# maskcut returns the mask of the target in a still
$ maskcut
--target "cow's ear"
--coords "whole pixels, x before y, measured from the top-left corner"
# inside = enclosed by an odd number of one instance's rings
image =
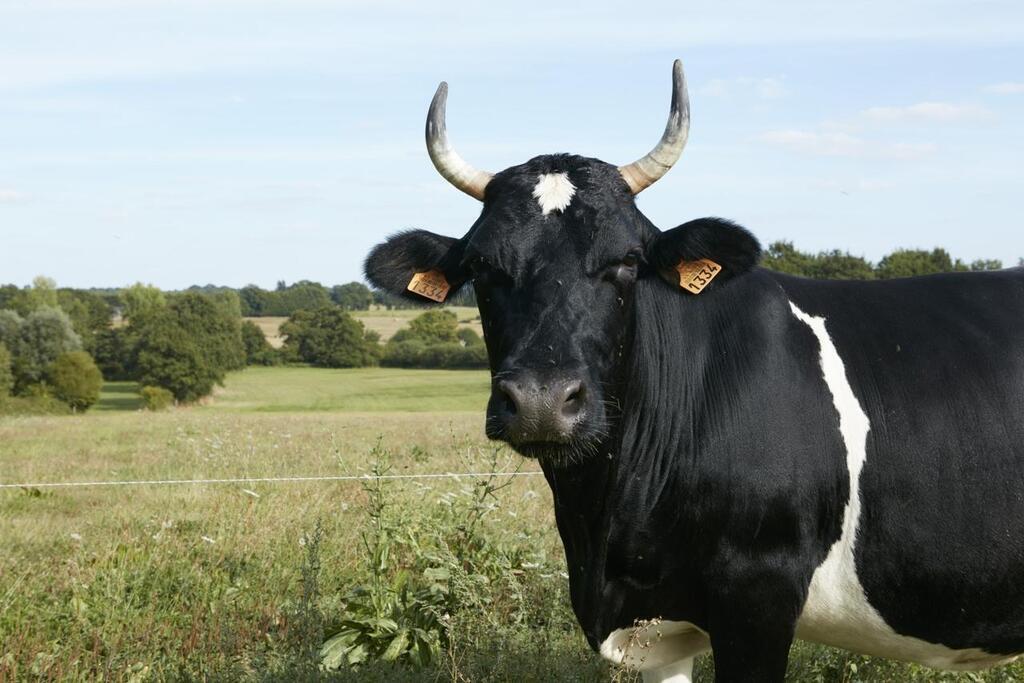
[[[450,299],[468,278],[461,264],[464,241],[422,230],[409,230],[394,234],[382,243],[373,248],[365,261],[364,270],[367,280],[374,286],[391,294],[424,304],[441,303]]]
[[[744,228],[727,220],[716,218],[702,218],[684,224],[659,234],[647,249],[647,260],[663,278],[693,293],[698,293],[713,283],[721,284],[734,277],[741,275],[756,266],[761,256],[761,248],[757,239]]]

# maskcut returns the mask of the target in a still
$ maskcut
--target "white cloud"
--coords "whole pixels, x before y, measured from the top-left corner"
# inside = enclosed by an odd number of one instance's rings
[[[758,138],[763,142],[808,155],[853,158],[880,158],[900,160],[909,160],[921,158],[936,151],[936,146],[929,143],[890,143],[871,141],[843,132],[822,132],[798,130],[767,131]]]
[[[992,117],[992,113],[983,107],[969,104],[956,104],[940,102],[922,102],[906,106],[892,106],[872,107],[863,111],[862,116],[871,121],[884,123],[901,122],[926,122],[947,123],[986,120]]]
[[[0,188],[0,204],[11,204],[21,202],[26,198],[24,194],[16,190],[7,188]]]
[[[985,87],[983,90],[988,93],[1002,95],[1024,94],[1024,83],[1020,82],[1002,82],[1000,83],[992,84]]]
[[[787,92],[781,80],[776,78],[762,78],[738,77],[730,79],[712,79],[696,90],[697,94],[708,97],[753,96],[762,99],[776,99],[785,96]]]

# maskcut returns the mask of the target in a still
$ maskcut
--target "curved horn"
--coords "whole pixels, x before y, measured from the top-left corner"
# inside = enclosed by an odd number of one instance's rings
[[[432,100],[428,113],[425,133],[428,152],[433,163],[440,174],[458,189],[483,202],[485,189],[494,174],[476,169],[461,158],[448,141],[446,127],[446,103],[448,87],[447,82],[441,82]]]
[[[670,114],[661,140],[647,155],[629,165],[618,167],[620,173],[635,195],[660,179],[678,160],[687,141],[690,117],[688,96],[681,61],[677,59],[673,65],[673,87]]]

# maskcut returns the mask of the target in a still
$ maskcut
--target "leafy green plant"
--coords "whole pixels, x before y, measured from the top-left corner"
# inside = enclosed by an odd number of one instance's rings
[[[495,530],[485,528],[484,518],[498,508],[496,493],[510,484],[511,478],[500,482],[496,474],[498,451],[491,451],[490,474],[459,493],[442,496],[435,510],[415,515],[391,505],[384,476],[390,471],[389,454],[378,444],[374,450],[371,476],[362,484],[368,499],[368,525],[362,536],[366,582],[353,587],[343,598],[344,613],[321,650],[322,664],[328,670],[351,668],[371,662],[396,662],[418,670],[437,662],[439,655],[451,646],[452,627],[457,615],[468,612],[478,614],[493,601],[492,591],[499,590],[504,597],[512,596],[519,612],[525,602],[513,563],[522,560],[491,539]]]
[[[345,598],[345,615],[338,625],[335,634],[323,644],[321,651],[323,667],[332,670],[355,666],[370,660],[395,661],[402,658],[415,667],[423,667],[430,663],[439,650],[441,627],[436,598],[445,592],[412,584],[409,570],[392,571],[396,546],[408,544],[409,538],[402,539],[402,530],[390,514],[385,481],[381,478],[390,471],[387,454],[379,442],[375,448],[371,476],[363,485],[369,501],[368,506],[369,527],[362,535],[369,580],[365,586],[356,586]]]

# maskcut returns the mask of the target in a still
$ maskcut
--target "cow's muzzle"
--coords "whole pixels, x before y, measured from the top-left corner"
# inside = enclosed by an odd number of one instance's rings
[[[577,377],[562,375],[545,375],[532,371],[503,372],[492,384],[492,393],[488,407],[486,432],[490,438],[504,440],[515,446],[531,444],[566,444],[571,441],[578,426],[586,416],[590,395],[585,382]]]

